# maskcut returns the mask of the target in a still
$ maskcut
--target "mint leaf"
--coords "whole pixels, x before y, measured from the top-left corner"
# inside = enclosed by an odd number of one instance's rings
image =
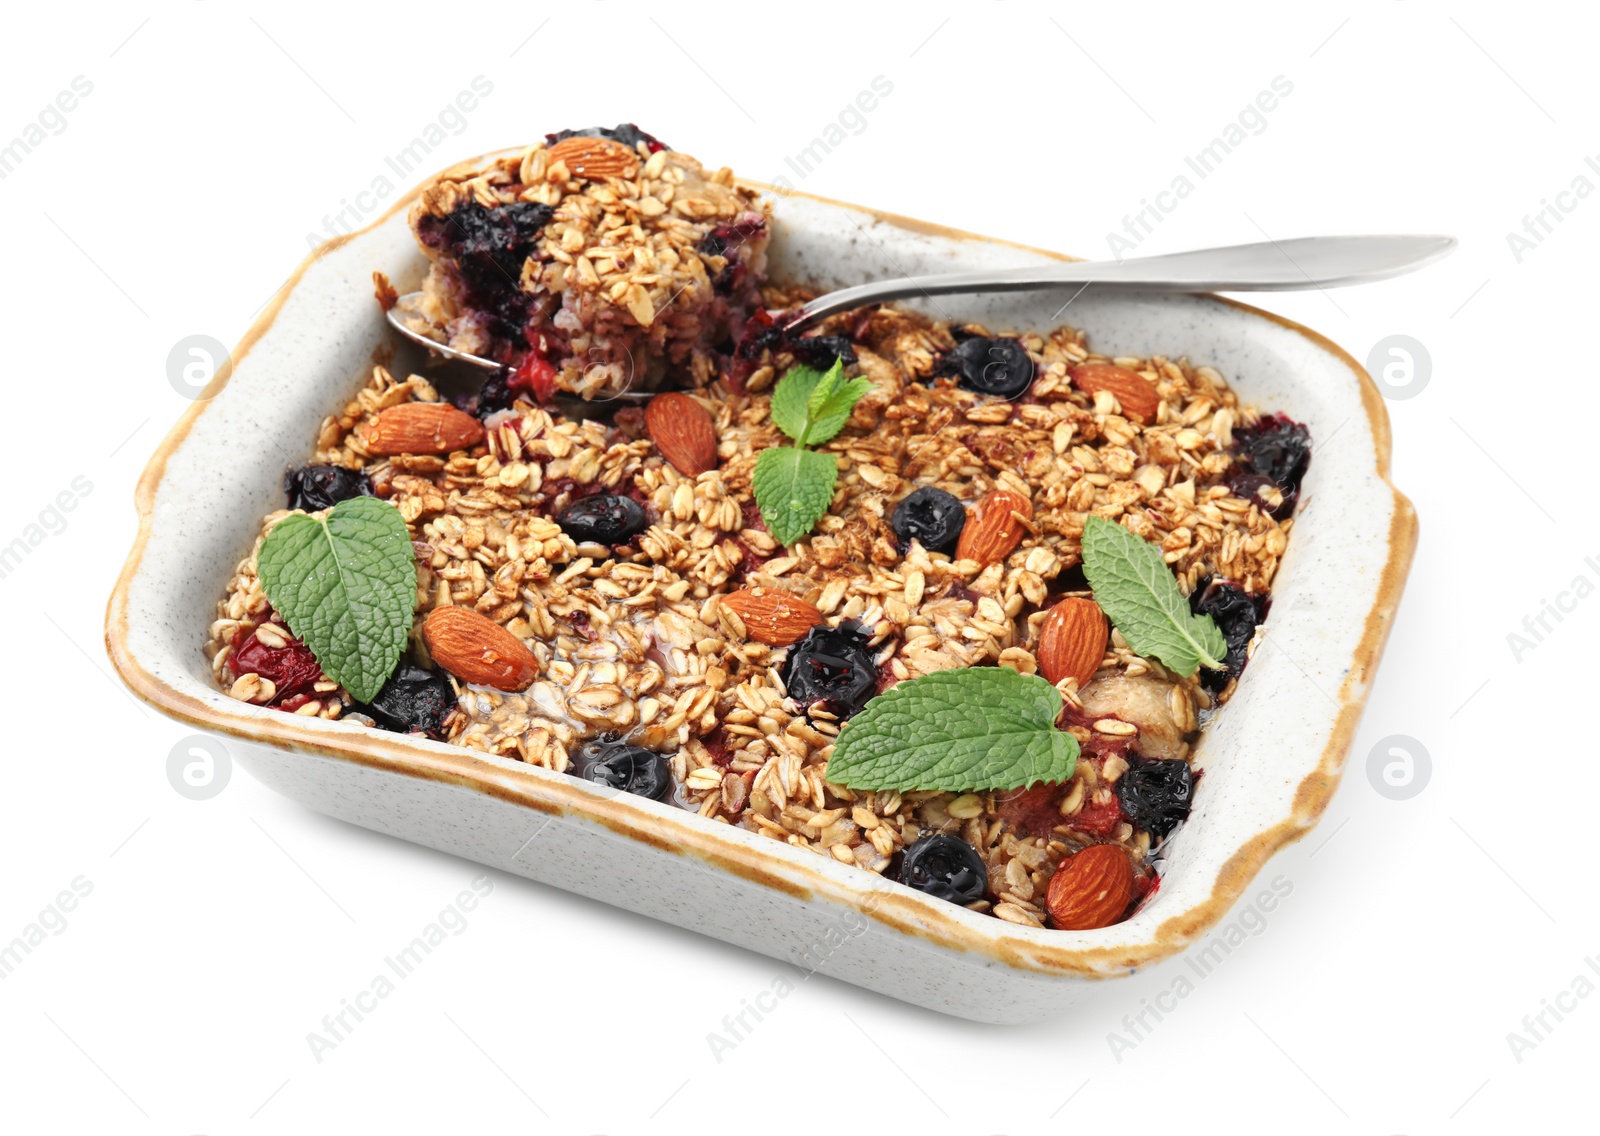
[[[810,531],[818,519],[829,510],[837,477],[837,463],[833,455],[791,447],[763,450],[758,457],[752,480],[752,488],[763,517],[774,538],[788,546]]]
[[[798,445],[816,445],[829,441],[840,432],[848,420],[857,401],[873,387],[871,381],[864,378],[844,379],[841,363],[836,360],[832,368],[812,390],[807,403],[808,424]]]
[[[1082,540],[1083,567],[1096,601],[1136,653],[1156,659],[1180,675],[1191,676],[1200,665],[1221,670],[1228,645],[1210,615],[1194,615],[1173,574],[1158,548],[1119,524],[1096,516],[1088,517]]]
[[[769,412],[773,423],[793,440],[801,444],[809,423],[809,402],[813,392],[825,377],[824,373],[806,365],[795,365],[786,372],[773,391]]]
[[[844,726],[825,771],[827,781],[861,790],[935,790],[952,792],[1024,788],[1037,782],[1062,782],[1073,775],[1079,750],[1075,737],[1054,725],[1062,707],[1062,696],[1046,680],[1001,667],[976,667],[941,671],[900,683],[871,701]]]
[[[370,702],[393,671],[409,636],[417,588],[414,553],[406,526],[396,507],[374,497],[358,497],[338,503],[323,516],[292,515],[275,526],[261,544],[257,569],[269,601],[312,652],[329,677],[341,684],[357,701]]]
[[[805,535],[829,508],[837,478],[837,464],[833,457],[804,450],[805,445],[823,443],[835,437],[847,422],[857,401],[873,386],[868,379],[844,379],[842,362],[837,359],[825,374],[802,364],[789,368],[774,390],[769,410],[773,423],[795,440],[795,446],[764,450],[759,454],[751,486],[769,530],[786,546]]]

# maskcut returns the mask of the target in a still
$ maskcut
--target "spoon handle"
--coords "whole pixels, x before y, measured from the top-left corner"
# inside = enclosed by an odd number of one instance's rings
[[[1255,291],[1296,290],[1344,286],[1381,280],[1419,269],[1447,255],[1457,245],[1454,238],[1443,236],[1376,235],[1297,238],[1112,261],[1079,261],[918,277],[906,276],[854,286],[828,293],[803,306],[790,327],[799,328],[834,314],[875,303],[945,294],[1030,291],[1094,285],[1129,290],[1165,292]]]

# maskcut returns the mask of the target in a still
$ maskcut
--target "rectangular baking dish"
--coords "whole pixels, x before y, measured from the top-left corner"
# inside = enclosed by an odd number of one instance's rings
[[[235,758],[263,783],[319,812],[626,908],[939,1011],[987,1022],[1021,1022],[1060,1013],[1093,981],[1124,975],[1178,954],[1223,916],[1275,850],[1313,828],[1336,788],[1411,560],[1417,531],[1414,510],[1388,481],[1390,438],[1382,397],[1356,362],[1326,339],[1289,321],[1219,297],[1083,293],[1060,319],[1061,295],[942,296],[929,314],[979,321],[996,330],[1042,330],[1064,320],[1087,330],[1092,349],[1108,354],[1183,356],[1218,367],[1245,400],[1306,422],[1314,440],[1338,440],[1316,450],[1260,647],[1234,698],[1209,725],[1195,760],[1205,771],[1192,815],[1172,842],[1159,892],[1131,920],[1084,933],[1019,927],[942,902],[826,857],[670,807],[502,758],[342,722],[293,716],[236,701],[215,688],[201,648],[221,590],[270,510],[281,506],[280,479],[287,463],[304,459],[321,418],[345,404],[379,354],[396,348],[373,294],[372,271],[383,270],[403,292],[417,287],[426,266],[404,220],[415,190],[367,229],[329,243],[309,257],[155,453],[136,488],[140,530],[107,609],[107,648],[120,675],[138,696],[169,716],[225,737]],[[1034,263],[1060,256],[826,199],[755,185],[775,201],[772,278],[827,289],[868,279]]]

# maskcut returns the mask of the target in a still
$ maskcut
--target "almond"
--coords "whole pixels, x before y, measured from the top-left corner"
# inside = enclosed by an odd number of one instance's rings
[[[695,477],[717,466],[717,438],[715,425],[709,412],[690,396],[675,391],[656,395],[650,402],[646,411],[646,426],[650,437],[661,455],[681,473],[688,477]]]
[[[1162,398],[1153,383],[1133,370],[1110,363],[1083,363],[1073,368],[1071,373],[1072,381],[1078,389],[1090,394],[1106,391],[1115,396],[1124,416],[1142,425],[1155,422]]]
[[[521,691],[530,686],[539,673],[538,663],[529,649],[507,629],[472,609],[454,605],[437,608],[423,622],[422,635],[434,662],[463,682],[488,686],[505,691]]]
[[[1065,598],[1050,609],[1041,629],[1037,656],[1041,672],[1053,685],[1068,677],[1076,678],[1080,690],[1090,682],[1103,659],[1109,634],[1108,620],[1094,600],[1082,598]]]
[[[376,455],[423,454],[441,454],[474,446],[484,439],[484,429],[477,419],[445,403],[409,402],[383,409],[364,435],[367,452]]]
[[[1046,899],[1053,926],[1066,930],[1085,930],[1108,926],[1119,921],[1133,897],[1133,870],[1127,853],[1115,844],[1090,845],[1061,863],[1049,882]]]
[[[981,497],[969,512],[957,545],[956,560],[974,560],[985,566],[1001,561],[1015,549],[1022,538],[1026,527],[1011,514],[1032,517],[1031,503],[1019,494],[1004,490],[994,490]]]
[[[786,593],[757,588],[736,591],[721,597],[720,603],[738,615],[745,625],[748,637],[772,646],[788,646],[802,638],[808,631],[822,620],[821,612],[815,606]]]
[[[575,178],[631,178],[638,170],[640,163],[638,155],[632,148],[615,141],[603,138],[573,136],[558,142],[548,150],[549,163],[563,162]]]

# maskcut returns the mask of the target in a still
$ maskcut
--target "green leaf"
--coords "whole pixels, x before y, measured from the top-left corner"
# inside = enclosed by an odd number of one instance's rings
[[[836,360],[826,373],[802,364],[795,365],[787,371],[774,390],[769,411],[773,422],[801,447],[820,444],[832,439],[842,430],[859,399],[873,387],[871,381],[864,378],[845,379],[841,360]]]
[[[1228,644],[1210,616],[1192,614],[1188,603],[1158,548],[1119,524],[1096,516],[1088,517],[1082,540],[1083,566],[1097,603],[1136,653],[1156,659],[1180,675],[1191,676],[1200,665],[1221,670]]]
[[[797,443],[801,443],[809,424],[809,402],[813,392],[825,377],[823,372],[804,365],[797,365],[790,368],[779,381],[771,396],[769,412],[773,423]]]
[[[816,445],[824,443],[836,436],[848,421],[857,401],[873,387],[871,381],[865,378],[845,379],[838,360],[811,392],[807,405],[808,424],[798,445]]]
[[[258,572],[270,602],[314,655],[328,676],[341,684],[357,701],[370,702],[393,671],[410,635],[417,585],[414,553],[405,523],[395,507],[374,497],[358,497],[338,503],[323,516],[291,515],[274,527],[263,542],[258,559]]]
[[[825,773],[827,781],[861,790],[934,790],[954,792],[1024,788],[1038,782],[1065,782],[1074,772],[1079,750],[1075,737],[1054,725],[1062,708],[1062,696],[1046,680],[1001,667],[973,667],[942,671],[902,682],[872,700],[846,724],[837,741]]]
[[[818,519],[829,510],[837,477],[837,462],[833,455],[790,447],[763,450],[758,457],[752,480],[752,488],[763,517],[773,536],[782,544],[789,545],[810,531]]]

